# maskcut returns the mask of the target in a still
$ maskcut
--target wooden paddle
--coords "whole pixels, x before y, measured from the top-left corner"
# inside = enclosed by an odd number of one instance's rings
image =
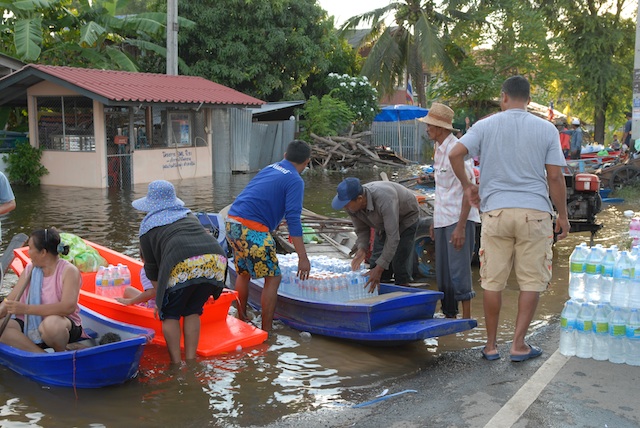
[[[8,267],[15,257],[14,250],[24,245],[28,239],[27,235],[23,233],[19,233],[13,237],[5,251],[0,260],[2,268],[3,277],[2,278],[2,283],[4,280],[4,273]],[[2,336],[10,319],[10,314],[7,313],[0,327],[0,337]],[[30,281],[30,273],[29,277],[20,291],[17,299],[20,299]]]
[[[30,271],[29,274],[25,282],[22,287],[19,291],[17,296],[16,296],[15,300],[19,300],[21,298],[30,282],[31,275]],[[9,321],[11,318],[11,314],[7,313],[3,320],[2,325],[0,325],[0,337],[2,336],[7,326]]]

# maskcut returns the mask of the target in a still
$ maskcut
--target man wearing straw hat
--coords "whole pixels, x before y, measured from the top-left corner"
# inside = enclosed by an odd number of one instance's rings
[[[530,114],[526,108],[530,100],[530,84],[524,76],[512,76],[503,83],[500,104],[502,111],[479,121],[462,137],[449,154],[452,167],[472,205],[479,206],[482,213],[482,227],[480,256],[481,266],[480,270],[487,340],[481,356],[488,360],[500,360],[497,344],[497,333],[503,293],[513,268],[520,289],[513,341],[510,348],[510,361],[521,362],[542,355],[542,349],[525,343],[525,337],[536,310],[540,293],[546,289],[552,276],[554,234],[552,216],[557,211],[555,230],[558,240],[565,238],[570,228],[567,211],[565,181],[561,168],[567,164],[562,152],[557,129],[549,122]],[[467,174],[463,161],[467,155],[480,155],[480,187],[466,180]]]
[[[464,194],[462,186],[451,167],[448,156],[458,140],[452,133],[454,129],[452,125],[454,113],[452,109],[440,103],[433,103],[426,117],[417,119],[426,123],[429,138],[435,141],[434,164],[434,175],[436,186],[434,214],[431,229],[431,238],[435,241],[436,253],[436,276],[439,290],[445,293],[441,302],[442,313],[448,318],[456,318],[458,311],[458,302],[462,302],[462,318],[471,318],[471,299],[476,296],[472,286],[471,261],[475,245],[475,229],[480,220],[478,209],[470,205]],[[465,164],[468,180],[475,180],[473,169],[473,162],[470,158]]]

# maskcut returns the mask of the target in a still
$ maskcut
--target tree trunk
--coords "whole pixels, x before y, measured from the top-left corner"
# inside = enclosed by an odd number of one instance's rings
[[[602,101],[596,104],[595,108],[594,117],[594,142],[600,144],[604,144],[605,140],[605,131],[606,117],[605,113],[607,108],[607,101]]]

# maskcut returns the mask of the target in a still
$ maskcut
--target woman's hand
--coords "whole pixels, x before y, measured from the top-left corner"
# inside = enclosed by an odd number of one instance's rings
[[[28,305],[17,300],[13,300],[5,299],[4,302],[7,309],[8,314],[26,314]]]

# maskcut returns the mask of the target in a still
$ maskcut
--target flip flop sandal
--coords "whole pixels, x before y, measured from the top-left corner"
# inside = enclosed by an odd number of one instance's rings
[[[500,353],[498,352],[494,354],[489,354],[485,352],[485,348],[484,347],[481,351],[482,357],[487,360],[490,361],[494,361],[500,359]]]
[[[538,357],[543,353],[542,349],[538,347],[532,345],[528,345],[530,348],[530,352],[526,354],[516,355],[512,354],[511,353],[510,358],[512,362],[521,362]]]

